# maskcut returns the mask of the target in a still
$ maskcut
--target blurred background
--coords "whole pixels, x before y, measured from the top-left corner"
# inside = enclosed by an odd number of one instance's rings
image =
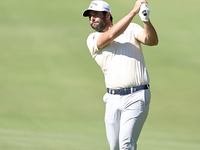
[[[88,18],[81,17],[84,9],[88,8],[91,1],[87,0],[33,0],[0,0],[0,7],[0,123],[0,150],[7,150],[93,150],[109,150],[105,134],[104,119],[104,114],[105,106],[102,98],[106,91],[103,74],[100,68],[92,58],[86,44],[87,36],[93,31],[89,25]],[[155,47],[142,46],[151,81],[152,100],[149,115],[138,142],[138,150],[146,150],[200,150],[200,111],[199,107],[200,103],[199,93],[200,87],[200,53],[198,45],[200,32],[199,7],[200,1],[196,0],[191,2],[178,0],[177,1],[169,0],[150,0],[149,5],[151,11],[150,16],[151,21],[157,31],[159,38],[159,45]],[[135,1],[107,0],[111,7],[112,15],[115,23],[128,13],[134,6]],[[132,21],[141,25],[142,24],[138,15]]]

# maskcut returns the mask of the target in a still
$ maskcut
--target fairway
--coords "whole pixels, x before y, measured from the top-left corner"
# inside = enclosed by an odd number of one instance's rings
[[[89,25],[88,18],[82,18],[82,11],[88,7],[91,1],[87,0],[79,0],[75,1],[69,0],[36,0],[32,1],[22,0],[1,0],[0,5],[0,112],[0,150],[109,150],[106,137],[104,123],[104,117],[105,105],[102,99],[106,91],[103,74],[100,68],[92,58],[86,44],[87,36],[93,31]],[[200,89],[200,51],[198,46],[200,31],[199,9],[200,1],[196,0],[192,1],[193,5],[189,2],[179,0],[175,1],[171,0],[149,0],[150,14],[150,19],[157,31],[159,39],[159,44],[155,47],[151,47],[143,46],[143,51],[151,82],[152,100],[149,115],[138,142],[138,150],[200,150],[200,111],[199,107],[200,103],[199,93]],[[111,7],[112,15],[115,23],[128,13],[133,8],[135,1],[130,0],[126,1],[114,0],[116,1],[107,0]],[[141,25],[143,25],[138,16],[132,21]]]

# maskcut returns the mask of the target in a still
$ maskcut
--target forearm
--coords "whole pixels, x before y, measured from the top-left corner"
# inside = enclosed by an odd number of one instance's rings
[[[123,18],[110,28],[109,32],[111,40],[112,39],[114,39],[123,33],[131,22],[137,13],[133,10],[131,11]]]
[[[158,43],[158,37],[155,29],[151,23],[150,21],[146,22],[143,22],[144,28],[145,29],[144,32],[144,39],[143,37],[144,41],[143,43],[150,46],[157,45]]]
[[[124,17],[114,25],[109,27],[109,29],[105,32],[100,35],[99,36],[97,44],[97,47],[100,49],[106,46],[107,45],[120,35],[124,32],[135,16],[137,14],[138,14],[140,7],[142,3],[139,2],[141,1],[136,1],[136,2],[133,9]]]
[[[115,24],[113,26],[109,27],[109,28],[106,32],[102,33],[99,37],[98,42],[97,44],[99,49],[103,48],[104,47],[111,42],[125,31],[128,26],[137,13],[133,10],[131,10],[128,14]]]

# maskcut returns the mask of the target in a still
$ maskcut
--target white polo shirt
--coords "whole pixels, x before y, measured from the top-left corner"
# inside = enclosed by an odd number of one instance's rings
[[[132,87],[140,85],[149,84],[149,78],[148,73],[146,69],[145,63],[140,42],[137,41],[137,37],[144,29],[140,26],[134,23],[131,23],[127,28],[124,33],[119,36],[113,41],[105,47],[104,48],[99,50],[97,47],[97,41],[98,37],[101,33],[98,32],[92,33],[88,36],[87,43],[87,44],[92,56],[101,68],[104,74],[106,87],[109,88],[114,89],[118,89]]]

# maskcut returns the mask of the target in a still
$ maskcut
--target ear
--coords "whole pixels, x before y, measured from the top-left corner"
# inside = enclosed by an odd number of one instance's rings
[[[111,15],[110,12],[107,12],[106,17],[106,19],[110,19]]]

